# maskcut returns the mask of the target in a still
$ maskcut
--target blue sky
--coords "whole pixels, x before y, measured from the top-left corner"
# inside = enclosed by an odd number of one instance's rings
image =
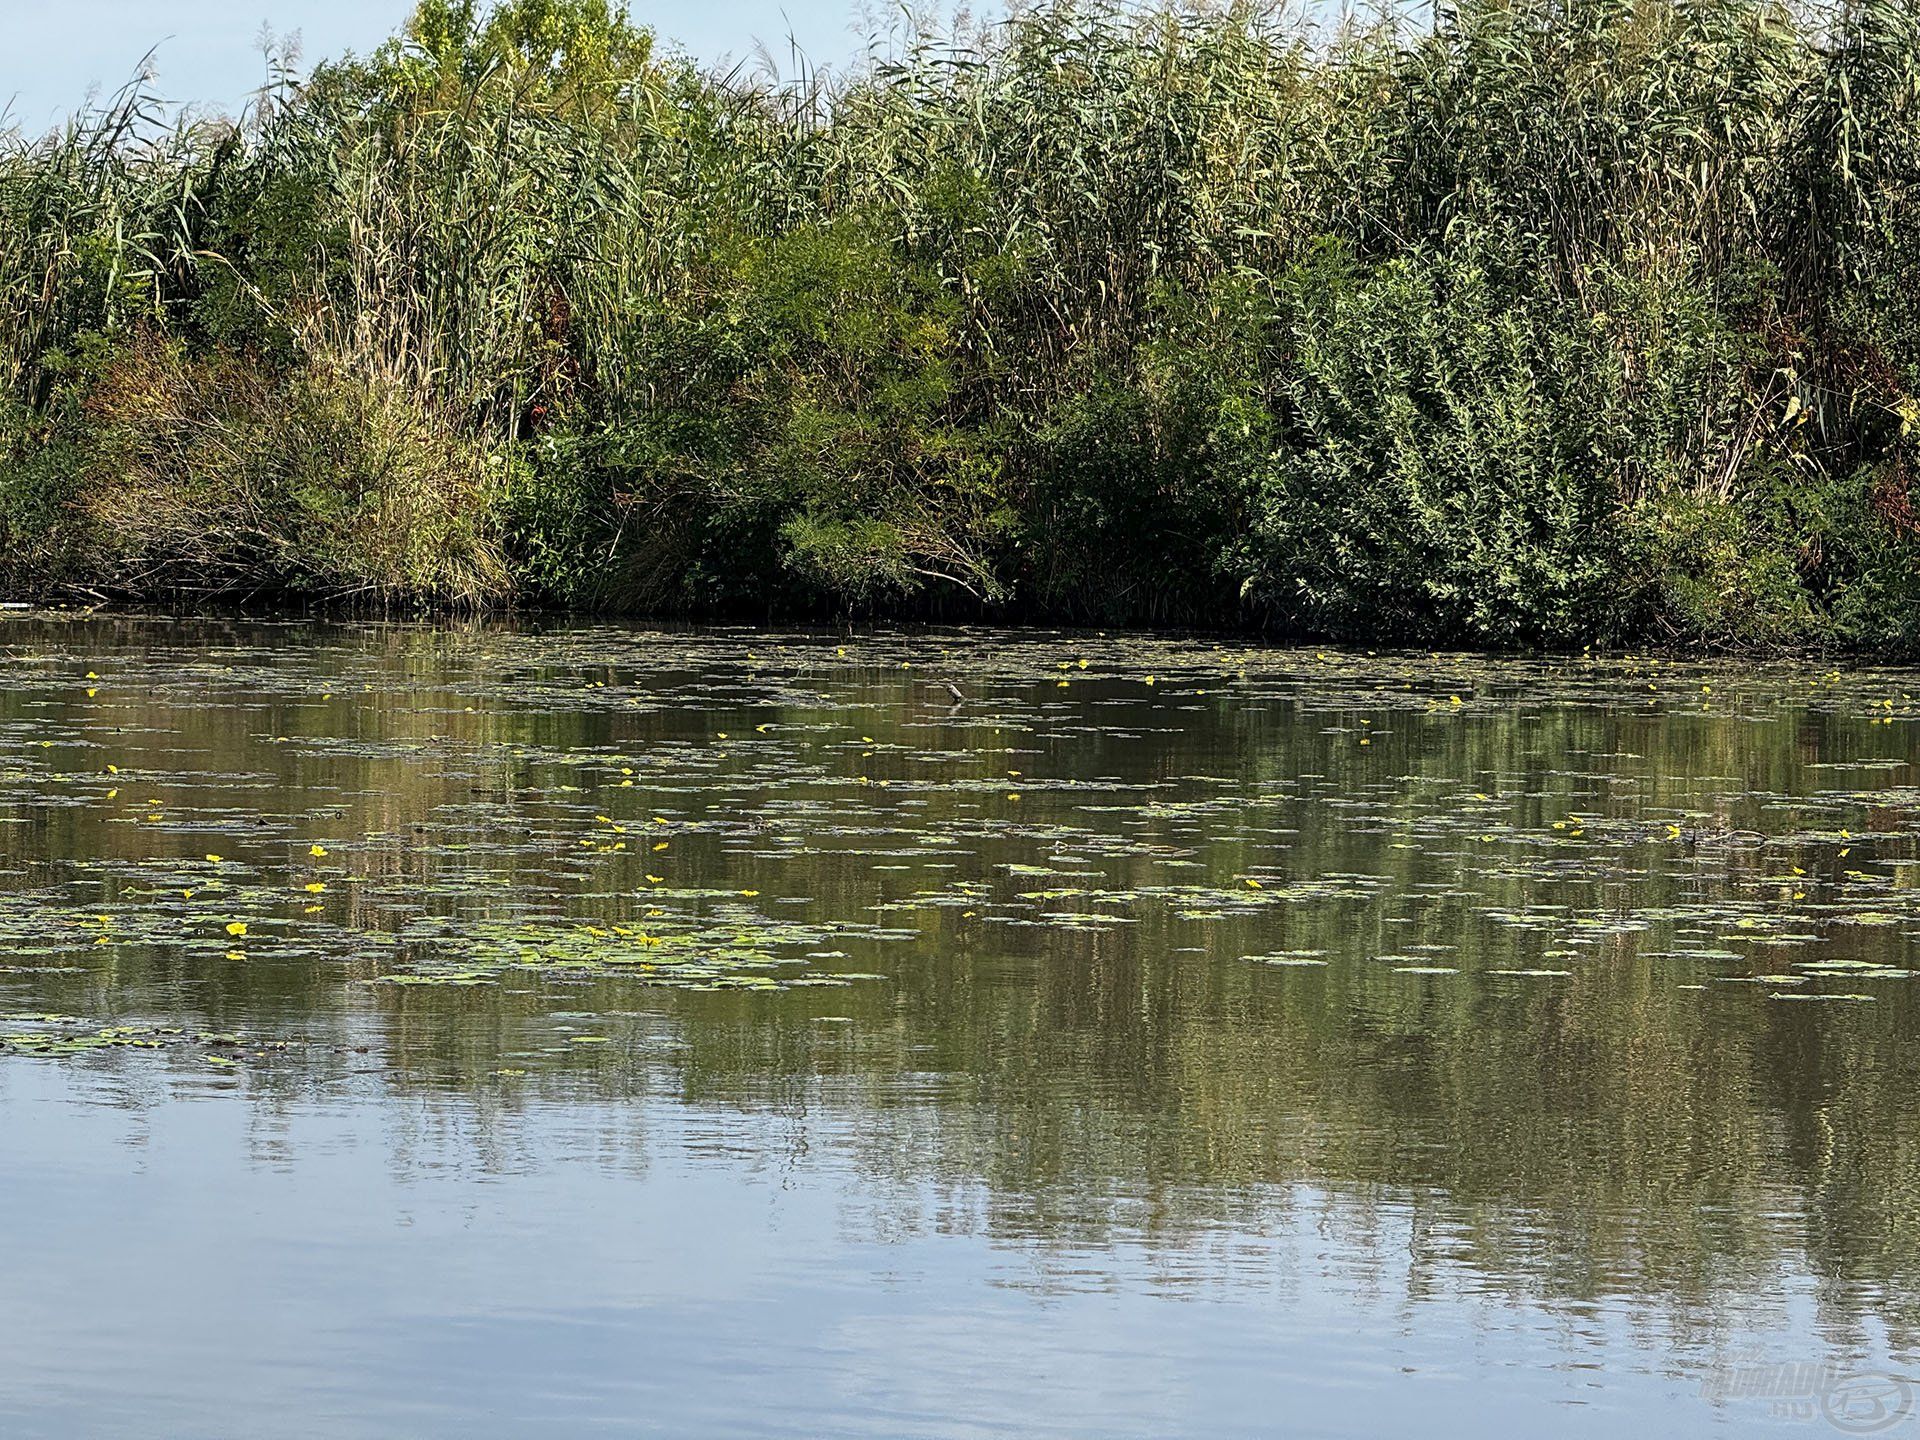
[[[300,32],[308,62],[348,50],[367,51],[399,26],[412,0],[0,0],[0,110],[11,105],[12,118],[28,130],[47,129],[94,87],[110,92],[131,77],[148,49],[157,45],[158,91],[170,100],[236,105],[262,79],[263,65],[255,41],[264,23],[279,32]],[[858,52],[866,27],[860,19],[861,0],[632,0],[633,16],[706,61],[748,56],[755,38],[764,39],[785,65],[787,34],[791,32],[818,62],[839,63]],[[876,3],[867,7],[883,17],[898,13],[896,5]]]

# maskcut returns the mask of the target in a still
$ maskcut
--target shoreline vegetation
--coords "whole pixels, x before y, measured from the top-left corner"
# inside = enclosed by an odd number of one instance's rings
[[[244,116],[172,118],[140,84],[48,135],[0,134],[0,599],[92,594],[145,604],[277,602],[468,610],[529,606],[697,617],[973,619],[1245,629],[1328,639],[1507,646],[1840,647],[1891,657],[1920,647],[1920,13],[1899,0],[1791,7],[1749,0],[1476,0],[1319,29],[1265,5],[1162,8],[1047,2],[988,28],[903,31],[844,77],[703,73],[605,0],[426,0],[391,43],[295,77],[283,63]]]

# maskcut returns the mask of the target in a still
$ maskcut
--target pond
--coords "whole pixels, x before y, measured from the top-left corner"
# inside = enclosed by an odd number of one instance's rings
[[[0,617],[0,1433],[10,1436],[1039,1435],[1910,1433],[1920,1331],[1920,674],[1807,665],[1711,667],[1640,657],[1510,660],[1029,631],[796,632],[182,620],[27,613]]]

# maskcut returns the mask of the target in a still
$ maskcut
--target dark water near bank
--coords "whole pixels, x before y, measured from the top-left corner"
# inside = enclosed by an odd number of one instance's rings
[[[0,1436],[148,1436],[1920,1434],[1904,1386],[1920,1369],[1919,674],[1540,663],[983,632],[884,637],[242,625],[12,616],[0,636]]]

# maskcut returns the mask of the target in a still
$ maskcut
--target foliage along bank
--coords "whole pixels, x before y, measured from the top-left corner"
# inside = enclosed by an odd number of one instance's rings
[[[1750,0],[1464,0],[1430,15],[1313,31],[1262,5],[1150,9],[1060,0],[973,35],[911,34],[844,79],[705,75],[602,0],[427,0],[389,45],[269,85],[245,118],[167,122],[140,87],[49,135],[0,140],[0,586],[163,599],[296,596],[480,607],[523,602],[654,613],[937,615],[1244,626],[1347,638],[1503,644],[1832,642],[1891,653],[1920,647],[1920,519],[1912,492],[1920,387],[1920,17],[1896,0],[1809,10]]]

